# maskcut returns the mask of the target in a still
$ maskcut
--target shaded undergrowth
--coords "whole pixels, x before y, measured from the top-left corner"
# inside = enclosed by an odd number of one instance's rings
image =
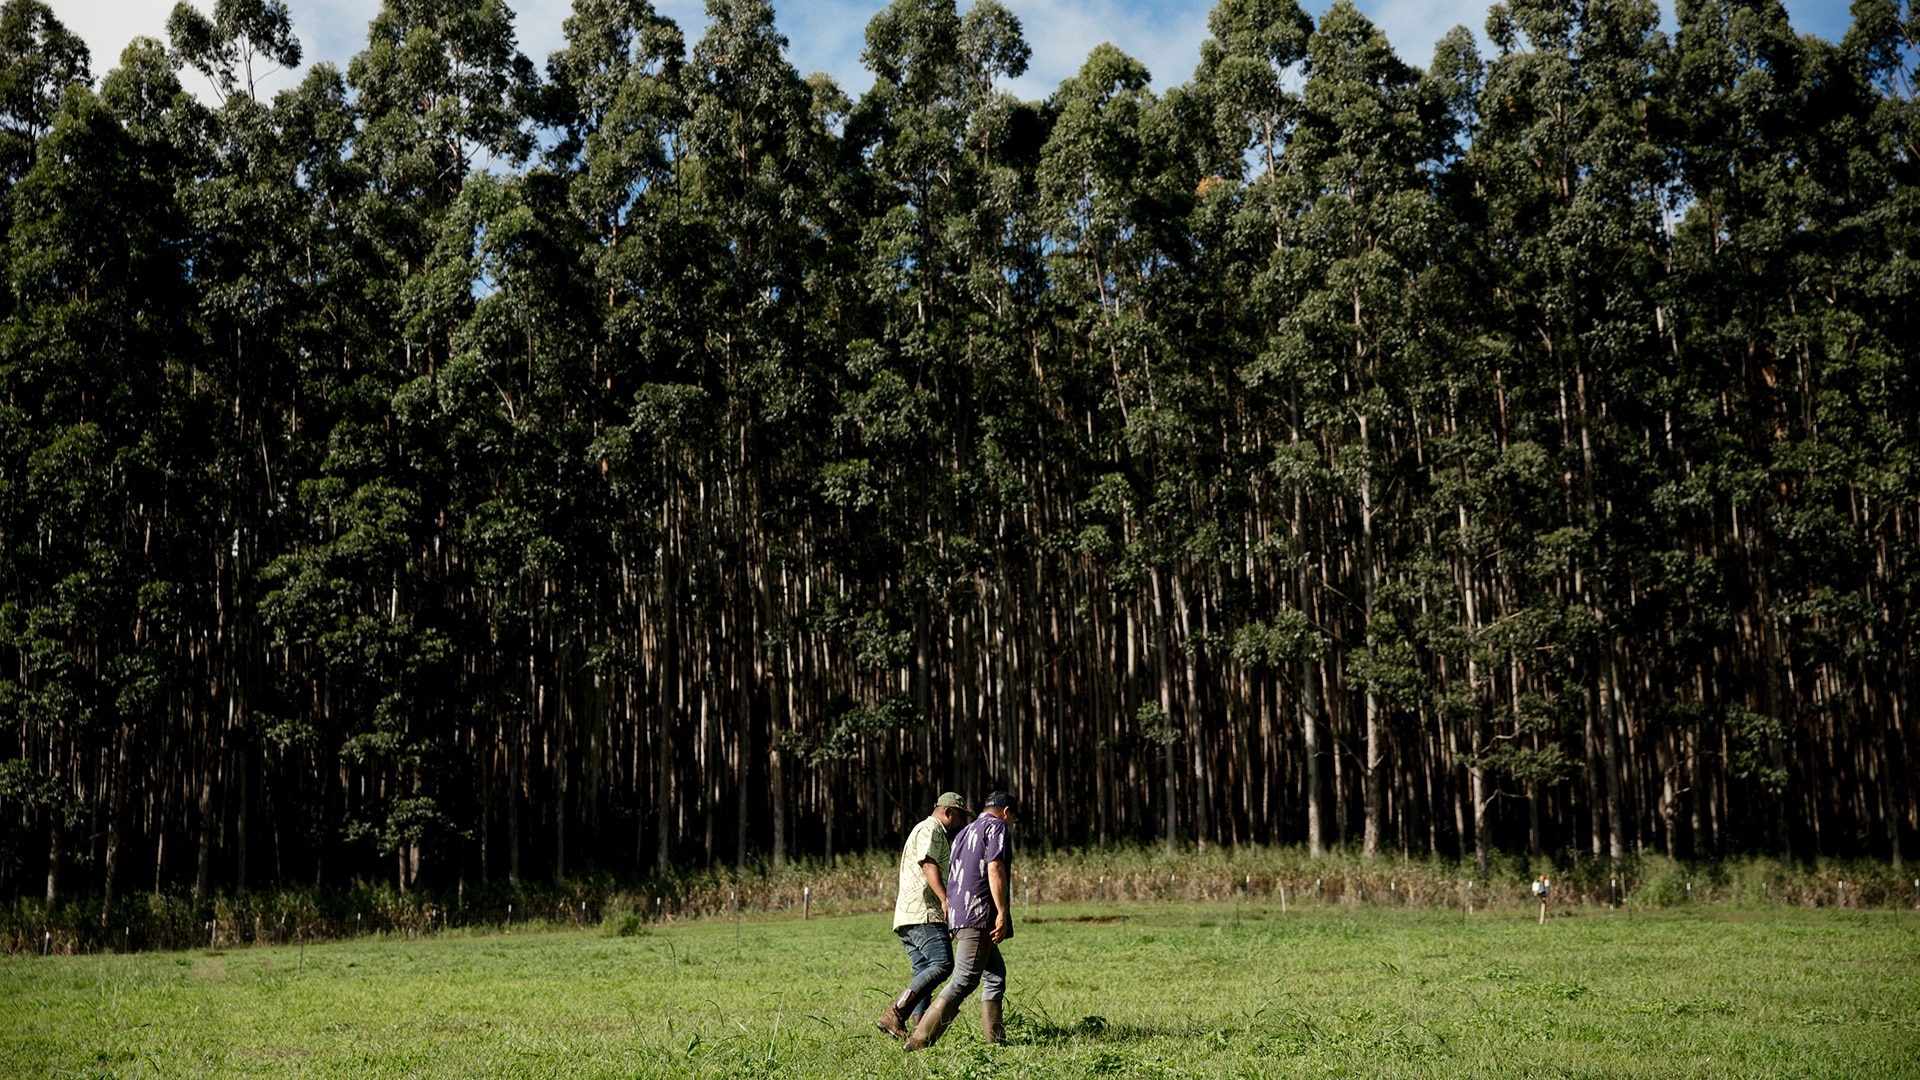
[[[611,934],[633,936],[654,925],[710,918],[829,915],[891,908],[896,878],[892,853],[870,852],[824,862],[803,859],[778,869],[765,865],[685,869],[632,882],[594,874],[556,883],[525,882],[402,892],[386,884],[361,882],[347,888],[282,888],[196,898],[181,892],[133,895],[105,909],[97,900],[43,905],[23,898],[0,913],[0,951],[68,954],[288,944],[376,936],[407,938],[528,928],[596,926]],[[1565,851],[1554,856],[1495,855],[1484,878],[1470,864],[1442,858],[1383,857],[1372,862],[1342,851],[1311,859],[1302,848],[1250,846],[1169,852],[1147,845],[1020,852],[1015,864],[1014,901],[1044,918],[1047,905],[1224,902],[1475,910],[1538,910],[1530,883],[1544,873],[1553,883],[1550,913],[1705,905],[1870,908],[1920,907],[1920,885],[1909,870],[1869,861],[1788,862],[1752,857],[1690,861],[1638,856],[1619,865]]]

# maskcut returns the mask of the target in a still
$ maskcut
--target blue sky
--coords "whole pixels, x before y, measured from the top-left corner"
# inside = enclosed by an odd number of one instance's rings
[[[1214,0],[1002,0],[1022,21],[1034,54],[1029,73],[1010,88],[1023,97],[1043,98],[1064,78],[1074,73],[1092,48],[1107,40],[1146,63],[1160,89],[1190,77]],[[826,70],[851,94],[864,90],[872,80],[858,62],[865,24],[885,0],[774,0],[780,26],[791,42],[789,56],[802,73]],[[89,42],[97,75],[113,67],[122,48],[136,35],[164,36],[164,23],[175,0],[49,0],[57,16]],[[1481,36],[1489,0],[1355,0],[1361,9],[1382,28],[1403,58],[1421,66],[1430,60],[1433,43],[1453,25],[1465,25]],[[382,0],[288,0],[308,61],[331,60],[342,67],[364,44],[366,27]],[[561,26],[572,0],[507,0],[515,12],[521,49],[544,67],[545,55],[563,45]],[[1848,26],[1846,0],[1785,0],[1796,29],[1836,40]],[[656,8],[679,23],[692,43],[704,25],[704,0],[654,0]],[[290,84],[294,76],[287,72],[265,83],[270,89]],[[1332,0],[1306,0],[1307,9],[1317,16]],[[1673,0],[1660,0],[1670,25]],[[192,0],[209,12],[213,0]]]

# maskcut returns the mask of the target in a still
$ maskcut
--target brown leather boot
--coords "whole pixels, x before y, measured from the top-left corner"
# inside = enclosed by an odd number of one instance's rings
[[[1003,1004],[1001,999],[987,999],[983,998],[981,1002],[982,1024],[983,1037],[990,1044],[1005,1044],[1007,1040],[1005,1026],[1003,1020]]]
[[[911,1031],[908,1025],[913,1007],[919,996],[909,989],[903,991],[875,1021],[876,1027],[898,1039],[904,1040],[910,1036]]]
[[[936,996],[930,1003],[914,1031],[904,1044],[904,1051],[909,1052],[920,1050],[934,1045],[955,1016],[953,1002],[943,996]]]

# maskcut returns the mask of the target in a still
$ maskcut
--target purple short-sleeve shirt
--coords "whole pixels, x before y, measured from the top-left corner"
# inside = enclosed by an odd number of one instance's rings
[[[992,897],[987,874],[987,864],[998,859],[1010,868],[1011,855],[1006,824],[994,815],[982,814],[955,837],[949,861],[948,902],[948,924],[950,928],[990,930],[995,924],[999,913]]]

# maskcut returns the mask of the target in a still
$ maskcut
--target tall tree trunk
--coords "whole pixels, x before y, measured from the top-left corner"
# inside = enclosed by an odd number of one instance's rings
[[[250,778],[248,736],[243,723],[235,716],[229,720],[236,734],[232,796],[235,801],[234,876],[236,895],[246,895],[248,881],[248,846],[250,793],[249,788]],[[239,704],[237,694],[230,698],[230,712],[238,714]]]
[[[1471,754],[1468,767],[1474,841],[1475,864],[1478,876],[1484,879],[1488,876],[1489,845],[1487,836],[1488,828],[1486,817],[1490,799],[1486,791],[1485,769],[1481,759],[1484,753],[1484,725],[1476,710],[1469,715]]]
[[[1324,854],[1324,813],[1320,735],[1320,716],[1322,657],[1313,654],[1300,659],[1301,696],[1300,707],[1306,789],[1305,796],[1310,858],[1317,859]],[[1304,485],[1296,484],[1293,489],[1293,513],[1289,528],[1295,546],[1302,554],[1296,574],[1296,603],[1310,625],[1318,632],[1320,610],[1312,579],[1311,561],[1304,557],[1306,546],[1306,505]],[[1299,407],[1297,398],[1293,403],[1292,444],[1298,447]]]
[[[1600,715],[1606,707],[1606,691],[1604,686],[1596,684],[1588,693],[1588,706],[1584,711],[1584,725],[1583,740],[1591,854],[1597,859],[1606,852],[1607,806],[1602,794],[1605,784],[1601,763],[1603,755],[1599,730]]]
[[[1372,861],[1379,855],[1382,824],[1382,767],[1384,748],[1384,737],[1380,698],[1370,678],[1365,695],[1365,758],[1362,776],[1363,796],[1363,857]],[[1361,511],[1360,561],[1363,578],[1366,650],[1369,662],[1378,661],[1378,646],[1372,627],[1376,611],[1377,576],[1374,547],[1371,447],[1367,417],[1363,411],[1358,418],[1363,461],[1360,483]]]
[[[1484,880],[1488,875],[1488,841],[1486,814],[1489,803],[1485,778],[1486,724],[1481,701],[1476,639],[1479,631],[1477,586],[1470,567],[1463,565],[1460,583],[1466,621],[1467,722],[1469,726],[1470,757],[1468,765],[1473,821],[1475,863],[1478,876]],[[1465,506],[1457,507],[1463,545],[1468,534],[1469,520]]]
[[[1305,764],[1306,803],[1309,855],[1316,859],[1324,855],[1324,819],[1321,776],[1322,768],[1319,734],[1320,660],[1312,657],[1300,660],[1302,685],[1301,718]]]
[[[1193,792],[1195,837],[1198,850],[1204,853],[1212,830],[1210,812],[1211,786],[1208,765],[1210,746],[1203,710],[1200,706],[1201,687],[1197,670],[1191,609],[1185,589],[1178,572],[1169,572],[1169,581],[1182,636],[1180,650],[1184,660],[1183,710],[1185,714],[1183,729],[1190,746]]]
[[[567,825],[571,809],[568,802],[571,772],[569,759],[568,730],[564,723],[555,724],[550,720],[554,728],[553,745],[554,792],[553,797],[554,829],[554,854],[553,875],[556,883],[564,883],[566,877]],[[542,716],[550,712],[543,707],[547,688],[542,686]],[[564,715],[564,703],[551,713]]]
[[[1604,727],[1602,745],[1604,758],[1606,810],[1608,825],[1608,852],[1611,863],[1616,867],[1622,864],[1627,855],[1625,824],[1621,786],[1621,757],[1618,708],[1620,692],[1617,682],[1613,643],[1610,636],[1601,646],[1600,722]]]
[[[508,881],[518,887],[522,880],[521,862],[522,846],[522,811],[526,772],[526,753],[521,726],[517,721],[503,717],[502,722],[507,738],[507,765],[508,773],[505,793],[508,817]]]
[[[786,732],[792,731],[796,712],[795,705],[799,674],[795,643],[790,635],[778,655],[783,666],[778,689],[774,689],[757,658],[765,654],[757,650],[754,669],[755,685],[769,688],[770,712],[773,720],[769,751],[770,793],[771,798],[773,863],[776,869],[783,869],[787,863],[789,838],[788,817],[789,806],[785,754],[780,743]],[[772,625],[770,590],[763,590],[763,631]]]
[[[670,869],[672,846],[672,810],[671,797],[675,749],[674,732],[680,718],[680,655],[682,646],[680,620],[679,540],[677,500],[670,480],[663,520],[665,534],[660,557],[658,617],[661,625],[657,663],[658,671],[655,754],[654,807],[656,825],[654,870],[664,877]],[[735,649],[748,648],[743,635],[736,635]]]
[[[776,747],[769,754],[770,788],[770,798],[772,802],[773,831],[772,844],[773,865],[776,871],[784,868],[786,864],[786,806],[784,754]]]
[[[54,807],[49,810],[50,825],[49,830],[48,865],[45,883],[45,909],[51,915],[59,893],[59,883],[63,849],[63,824],[60,808]]]
[[[1163,761],[1165,781],[1164,826],[1166,850],[1171,854],[1177,850],[1177,785],[1178,763],[1168,660],[1169,640],[1163,568],[1155,567],[1151,576],[1152,598],[1152,629],[1155,637],[1154,670],[1161,712]]]
[[[735,870],[743,870],[747,864],[749,836],[748,830],[750,749],[755,743],[755,727],[750,698],[743,692],[744,687],[737,664],[734,669],[730,700],[737,716],[732,756],[735,790]]]
[[[215,822],[213,809],[214,779],[217,766],[217,757],[210,746],[209,759],[203,767],[198,804],[198,818],[199,832],[193,895],[196,901],[204,899],[210,890],[211,860]]]
[[[1696,859],[1709,854],[1704,823],[1706,782],[1699,751],[1699,732],[1697,727],[1689,727],[1685,734],[1686,769],[1689,800],[1689,854]]]
[[[106,928],[116,898],[123,825],[127,810],[128,792],[133,782],[131,757],[132,725],[121,723],[117,729],[115,762],[109,780],[109,796],[107,806],[107,833],[103,877],[102,928]]]
[[[480,814],[478,834],[478,882],[484,886],[489,881],[493,819],[493,793],[497,785],[494,772],[500,757],[496,748],[490,747],[481,752],[477,778],[480,788]],[[480,745],[481,733],[477,724],[469,732],[469,742],[477,751]]]

